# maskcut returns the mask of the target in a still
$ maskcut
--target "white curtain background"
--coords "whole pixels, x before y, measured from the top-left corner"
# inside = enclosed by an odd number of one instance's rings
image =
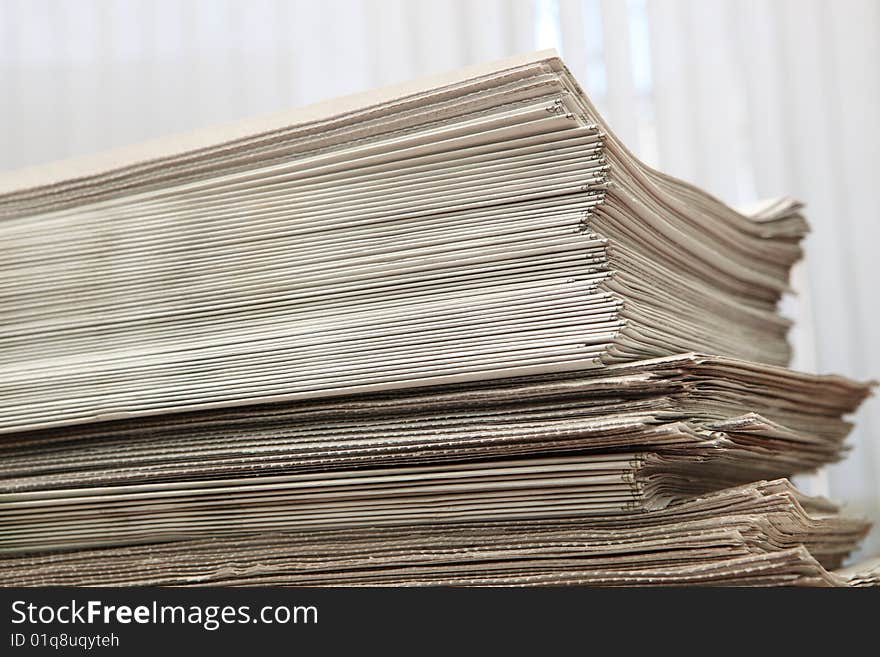
[[[813,231],[807,242],[807,260],[794,273],[798,297],[785,301],[785,312],[797,321],[795,368],[864,378],[880,377],[880,308],[877,303],[880,237],[876,195],[880,142],[880,1],[865,0],[323,0],[0,0],[0,170],[83,154],[214,123],[270,112],[534,49],[556,47],[623,140],[648,163],[701,186],[733,205],[785,193],[806,201]],[[849,459],[802,483],[813,492],[826,493],[880,523],[880,403],[872,399],[858,415]],[[880,532],[875,531],[865,552],[880,551]]]

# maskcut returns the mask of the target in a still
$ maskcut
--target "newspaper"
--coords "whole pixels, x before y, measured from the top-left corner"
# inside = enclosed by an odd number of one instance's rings
[[[789,371],[788,321],[776,310],[807,229],[800,202],[784,196],[735,211],[704,192],[644,165],[616,138],[555,52],[542,52],[240,124],[176,136],[104,155],[0,175],[0,297],[0,585],[696,585],[879,585],[878,562],[844,565],[869,527],[825,500],[803,496],[786,479],[842,458],[850,419],[873,384]]]
[[[788,363],[787,322],[775,310],[806,228],[797,203],[785,200],[758,208],[754,218],[740,214],[706,194],[645,167],[617,140],[555,54],[540,53],[427,81],[324,104],[267,119],[151,143],[112,154],[0,176],[0,238],[5,246],[0,274],[5,320],[0,330],[0,433],[130,417],[582,369],[691,351],[713,353],[773,364]]]
[[[608,515],[602,518],[567,517],[464,521],[460,523],[248,533],[121,548],[92,550],[6,559],[0,573],[1,585],[239,585],[502,585],[526,584],[655,585],[716,584],[739,585],[863,585],[867,567],[836,570],[867,529],[866,522],[844,518],[829,502],[801,495],[785,479],[729,489],[647,514]]]

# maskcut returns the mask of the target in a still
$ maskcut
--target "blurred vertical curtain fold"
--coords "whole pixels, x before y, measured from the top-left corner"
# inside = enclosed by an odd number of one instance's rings
[[[537,48],[556,47],[625,142],[648,163],[694,183],[732,204],[788,193],[806,201],[813,232],[807,243],[807,260],[794,274],[798,296],[786,302],[786,311],[794,320],[795,368],[838,372],[859,378],[880,377],[880,341],[874,339],[880,319],[876,288],[880,234],[874,178],[880,156],[880,2],[873,0],[323,0],[0,0],[0,170],[83,154],[196,127],[299,105]],[[880,403],[873,399],[859,415],[851,458],[808,482],[813,492],[828,493],[880,523]],[[877,531],[866,551],[880,550]]]

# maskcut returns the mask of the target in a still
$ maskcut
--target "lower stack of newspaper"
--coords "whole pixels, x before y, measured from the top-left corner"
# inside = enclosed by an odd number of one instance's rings
[[[786,477],[840,459],[850,424],[843,419],[868,395],[870,387],[835,376],[809,375],[728,358],[687,354],[588,371],[317,400],[174,414],[12,434],[0,446],[3,534],[0,585],[672,585],[872,585],[880,579],[879,562],[841,568],[869,528],[865,521],[844,516],[833,503],[799,493]]]

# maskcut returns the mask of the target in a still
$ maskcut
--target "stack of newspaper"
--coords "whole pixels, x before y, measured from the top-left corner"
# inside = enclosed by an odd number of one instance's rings
[[[826,501],[802,496],[784,479],[841,458],[851,414],[871,388],[842,378],[788,371],[787,322],[775,310],[807,228],[797,202],[780,198],[739,214],[702,192],[640,164],[611,133],[556,55],[540,53],[435,79],[80,161],[11,174],[0,180],[0,279],[4,320],[0,338],[0,584],[685,584],[869,584],[878,582],[877,564],[840,569],[868,528]]]
[[[784,479],[725,490],[649,513],[594,517],[569,514],[556,518],[447,522],[435,520],[423,525],[254,532],[111,549],[94,549],[5,558],[0,583],[19,585],[463,585],[576,584],[609,585],[718,584],[737,585],[876,585],[880,574],[880,562],[833,571],[865,532],[865,523],[841,517],[831,503],[802,496]]]

